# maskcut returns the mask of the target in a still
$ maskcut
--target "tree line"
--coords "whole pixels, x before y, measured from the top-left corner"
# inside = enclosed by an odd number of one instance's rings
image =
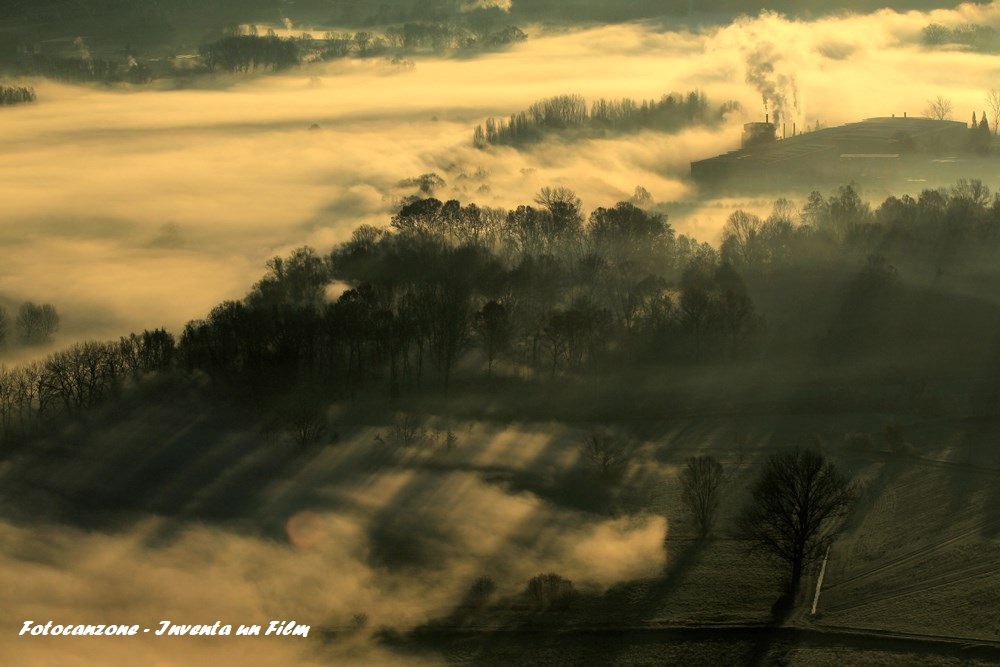
[[[395,213],[387,228],[364,225],[325,255],[307,247],[269,261],[266,273],[243,299],[224,302],[185,326],[176,344],[166,331],[148,332],[115,342],[82,345],[25,369],[6,371],[20,398],[7,409],[20,429],[40,415],[74,415],[107,396],[136,372],[170,369],[211,377],[224,386],[277,391],[308,387],[343,396],[367,388],[393,395],[447,388],[457,373],[464,381],[545,383],[557,378],[598,376],[610,369],[722,367],[765,355],[771,362],[799,353],[838,360],[853,359],[887,343],[902,349],[925,336],[942,348],[956,333],[940,332],[938,313],[949,304],[920,297],[918,311],[900,317],[901,271],[947,277],[993,263],[1000,248],[1000,199],[975,179],[913,197],[889,197],[874,209],[849,185],[825,196],[815,191],[800,209],[780,199],[767,219],[737,210],[727,220],[720,250],[675,232],[664,215],[625,202],[584,212],[579,198],[568,188],[544,188],[532,203],[506,210],[427,197],[409,202]],[[790,313],[788,303],[796,303],[790,322],[820,322],[822,335],[803,350],[768,347],[764,342],[773,334],[758,305],[759,285],[768,286],[773,312]],[[842,301],[830,314],[817,304],[816,284],[803,281],[817,271],[826,272],[822,287]]]
[[[175,338],[165,330],[159,329],[123,337],[115,342],[79,342],[44,359],[9,369],[0,366],[0,440],[5,448],[48,432],[70,418],[78,417],[103,402],[118,396],[125,383],[171,367],[175,349]]]
[[[20,54],[18,61],[21,72],[27,75],[45,77],[57,80],[73,82],[127,83],[140,84],[149,82],[152,77],[149,67],[131,55],[120,61],[84,56],[61,56],[45,54],[33,49],[29,49]]]
[[[842,248],[855,257],[894,257],[902,261],[919,264],[928,270],[939,274],[954,269],[972,255],[984,260],[995,252],[1000,242],[1000,194],[995,194],[979,179],[959,179],[951,188],[924,189],[916,198],[909,195],[888,197],[874,209],[863,199],[854,184],[842,186],[827,197],[817,191],[811,192],[799,213],[788,200],[778,200],[767,219],[739,210],[730,215],[724,228],[720,251],[721,259],[743,273],[756,274],[825,260],[834,248]]]
[[[593,211],[586,222],[578,199],[566,189],[545,189],[534,203],[508,211],[425,198],[405,205],[391,220],[389,229],[363,226],[325,258],[307,247],[269,264],[269,273],[243,301],[222,304],[205,319],[187,324],[179,344],[180,357],[193,367],[224,373],[250,372],[274,377],[277,366],[312,381],[330,382],[349,389],[378,379],[393,394],[419,387],[431,377],[446,385],[458,365],[477,359],[487,377],[503,366],[503,373],[545,379],[622,358],[638,358],[657,349],[654,338],[676,335],[679,344],[667,346],[671,355],[738,355],[751,338],[755,322],[753,307],[738,274],[714,262],[712,249],[685,237],[677,239],[665,218],[625,203]],[[332,281],[350,285],[335,301],[325,301],[325,286]],[[670,280],[679,279],[681,305],[676,307],[666,288]]]
[[[228,34],[216,41],[200,47],[199,52],[203,62],[210,72],[220,69],[230,72],[246,72],[261,69],[281,70],[298,65],[300,61],[300,53],[297,41],[292,38],[280,38],[273,34],[261,36],[257,34],[256,28],[252,27],[250,34]]]
[[[588,107],[586,100],[580,95],[560,95],[533,103],[528,109],[511,115],[508,120],[489,118],[484,125],[477,125],[473,134],[473,144],[481,148],[491,145],[508,145],[517,146],[539,141],[548,133],[574,129],[592,132],[634,132],[645,129],[664,131],[676,131],[692,125],[716,125],[730,112],[738,108],[737,102],[728,102],[713,110],[705,95],[699,91],[691,91],[687,95],[675,94],[664,95],[660,100],[643,100],[639,102],[631,99],[613,100],[599,99]]]
[[[297,37],[279,37],[271,28],[261,35],[255,25],[244,27],[237,26],[227,29],[221,38],[201,46],[199,52],[203,62],[209,71],[220,69],[230,72],[243,72],[267,69],[276,70],[285,69],[313,59],[331,60],[354,56],[362,58],[390,54],[400,55],[429,50],[438,53],[502,47],[527,39],[525,33],[515,26],[507,26],[498,30],[474,30],[457,24],[443,23],[413,22],[387,28],[383,33],[365,30],[353,32],[326,32],[320,39],[306,32]]]
[[[970,23],[957,26],[953,28],[937,23],[930,23],[922,29],[922,43],[928,47],[938,47],[948,45],[962,45],[978,51],[994,52],[1000,45],[996,30],[990,26]]]
[[[499,28],[473,22],[469,26],[448,21],[436,22],[423,21],[391,26],[381,33],[364,29],[354,32],[328,32],[318,38],[306,32],[296,37],[280,37],[271,29],[259,31],[256,25],[227,27],[219,38],[199,46],[200,72],[224,71],[234,73],[284,70],[316,59],[329,60],[353,56],[364,58],[379,55],[393,56],[396,61],[404,54],[426,51],[442,53],[502,48],[528,38],[518,27],[510,25]],[[88,53],[82,41],[78,40],[81,51],[78,55],[58,55],[43,53],[37,46],[19,45],[15,56],[18,68],[23,74],[74,82],[128,83],[143,84],[152,80],[151,68],[130,51],[123,60],[95,58]],[[10,104],[35,100],[32,89],[0,87],[0,104]]]
[[[408,51],[429,50],[435,52],[503,47],[527,39],[527,35],[518,26],[508,25],[496,30],[486,26],[474,28],[456,24],[446,23],[413,22],[387,28],[384,33],[384,40],[390,48],[401,49]]]

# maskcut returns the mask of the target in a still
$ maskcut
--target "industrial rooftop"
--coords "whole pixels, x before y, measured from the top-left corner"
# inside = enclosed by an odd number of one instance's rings
[[[700,183],[710,185],[738,184],[742,182],[758,184],[801,181],[805,179],[818,180],[901,176],[900,170],[920,170],[920,164],[940,163],[942,156],[956,155],[966,150],[969,142],[969,130],[964,122],[909,117],[873,118],[840,126],[799,133],[779,140],[776,125],[767,122],[745,124],[742,149],[691,163],[691,176]]]

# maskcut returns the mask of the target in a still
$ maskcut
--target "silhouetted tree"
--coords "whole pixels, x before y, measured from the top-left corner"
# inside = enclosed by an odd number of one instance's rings
[[[176,347],[174,336],[164,329],[144,330],[140,336],[134,333],[120,339],[118,353],[124,371],[134,377],[168,368],[172,363]]]
[[[720,253],[723,261],[728,262],[741,269],[748,271],[755,271],[763,261],[763,235],[764,223],[758,216],[738,210],[730,215],[723,230],[723,237]]]
[[[681,498],[685,507],[695,522],[700,538],[705,539],[711,532],[720,502],[720,488],[723,478],[723,466],[712,456],[688,457],[680,474],[681,490]]]
[[[607,434],[593,431],[584,446],[584,455],[596,469],[601,478],[607,482],[617,481],[623,474],[627,461],[627,454],[623,444]]]
[[[858,230],[870,222],[871,212],[869,204],[862,199],[853,183],[848,185],[840,186],[835,194],[824,200],[821,194],[815,191],[810,194],[802,212],[803,222],[823,235],[831,242],[838,244],[855,237]]]
[[[619,202],[612,208],[597,207],[590,215],[587,231],[596,250],[604,254],[622,269],[626,263],[636,264],[640,272],[645,273],[655,269],[664,269],[672,260],[671,254],[674,237],[673,230],[662,214],[650,214],[628,202]]]
[[[298,404],[287,410],[285,420],[287,432],[298,446],[304,448],[317,443],[327,429],[327,420],[322,410],[307,399],[300,399]]]
[[[744,347],[748,339],[757,329],[759,319],[756,314],[755,307],[742,278],[730,265],[724,264],[716,270],[714,277],[716,286],[715,316],[719,330],[725,342],[726,352],[731,356],[737,355]]]
[[[99,343],[90,341],[76,344],[47,358],[41,380],[41,389],[53,403],[57,401],[63,405],[68,415],[74,415],[97,404],[112,390],[116,387],[121,371],[116,345],[112,343]]]
[[[284,39],[271,35],[262,37],[257,35],[256,30],[252,28],[250,35],[234,34],[226,35],[216,42],[200,47],[200,54],[210,71],[220,68],[230,72],[243,72],[266,68],[281,70],[298,64],[299,60],[298,42],[294,38]]]
[[[50,342],[53,334],[58,330],[60,318],[54,307],[49,304],[38,304],[28,301],[20,306],[15,323],[21,342],[28,345],[44,344]]]
[[[675,131],[694,124],[714,124],[720,122],[725,114],[740,106],[734,102],[728,102],[720,106],[715,113],[710,113],[708,103],[703,94],[693,90],[685,96],[678,94],[665,95],[659,100],[597,100],[588,108],[586,101],[578,95],[562,95],[535,102],[528,109],[512,114],[508,120],[488,118],[484,126],[476,126],[473,139],[476,146],[484,147],[488,144],[521,145],[542,139],[546,133],[580,130],[602,133],[609,131],[620,132],[633,132],[646,128],[662,131]]]
[[[480,344],[487,358],[487,367],[488,375],[492,375],[492,369],[497,357],[505,351],[510,345],[512,330],[512,324],[508,311],[502,304],[495,301],[489,301],[474,315],[473,328]]]
[[[348,33],[326,32],[324,38],[324,47],[322,53],[323,59],[340,58],[346,57],[350,53],[353,37]]]
[[[933,23],[923,27],[923,43],[928,46],[937,46],[947,44],[951,38],[951,31],[945,26],[937,23]]]
[[[753,548],[784,562],[790,568],[786,591],[793,595],[797,590],[805,567],[819,558],[834,539],[854,500],[853,489],[847,478],[818,450],[799,448],[770,456],[759,478],[751,490],[751,500],[739,518],[740,532]]]
[[[929,100],[925,113],[928,117],[939,120],[945,120],[949,118],[953,110],[952,103],[947,99],[940,95],[933,100]]]
[[[988,104],[992,117],[994,135],[1000,134],[1000,89],[994,88],[988,92],[986,100]]]
[[[581,208],[581,201],[574,191],[566,187],[560,186],[555,188],[543,187],[535,198],[535,202],[544,208],[549,215],[538,218],[540,234],[544,243],[546,252],[554,252],[557,246],[565,244],[569,241],[577,238],[581,235],[583,218]]]
[[[322,303],[326,287],[330,280],[328,267],[312,248],[303,247],[295,250],[286,258],[274,257],[267,262],[268,273],[253,288],[247,300],[251,306],[272,308],[282,305],[310,309],[318,307]]]
[[[359,31],[354,34],[353,39],[355,45],[359,56],[363,58],[367,56],[372,45],[373,39],[373,35],[366,31]]]

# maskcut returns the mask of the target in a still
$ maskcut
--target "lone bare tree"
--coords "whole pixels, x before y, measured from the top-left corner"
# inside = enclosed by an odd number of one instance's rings
[[[611,482],[617,481],[624,472],[627,461],[626,451],[622,445],[610,436],[594,430],[584,445],[584,455],[597,470],[604,481]]]
[[[947,99],[940,95],[933,100],[929,100],[925,113],[928,117],[939,120],[944,120],[948,118],[953,110],[952,103]]]
[[[752,488],[752,499],[738,519],[741,535],[752,542],[753,548],[785,562],[789,568],[788,592],[792,597],[796,593],[805,567],[819,558],[838,533],[854,499],[853,489],[847,478],[817,450],[800,448],[770,456],[761,476]]]
[[[686,466],[680,473],[682,503],[697,524],[700,539],[705,539],[711,531],[720,502],[720,488],[723,477],[723,467],[713,456],[688,457]]]
[[[994,135],[1000,134],[1000,89],[994,88],[988,92],[986,100],[992,116]]]
[[[30,345],[50,342],[52,334],[59,329],[59,316],[54,307],[49,304],[38,305],[29,301],[22,304],[19,309],[16,320],[16,326],[22,343]]]

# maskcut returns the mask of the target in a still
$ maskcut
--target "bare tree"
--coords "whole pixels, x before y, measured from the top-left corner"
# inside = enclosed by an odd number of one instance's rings
[[[423,442],[427,436],[427,433],[423,423],[423,419],[415,413],[411,412],[399,412],[394,416],[394,420],[391,426],[391,436],[395,444],[402,446],[410,446]]]
[[[621,476],[626,462],[626,453],[623,447],[607,434],[593,432],[586,442],[584,448],[584,453],[587,458],[597,469],[604,480],[613,482]]]
[[[713,456],[688,457],[687,464],[680,474],[681,488],[681,498],[686,508],[696,523],[700,538],[705,539],[711,531],[719,505],[721,483],[723,479],[723,467]]]
[[[752,498],[739,519],[740,531],[744,538],[750,540],[754,548],[785,562],[789,568],[788,593],[794,596],[806,566],[819,558],[834,539],[854,499],[853,489],[847,478],[816,449],[798,449],[773,455],[768,460],[761,476],[752,488]]]
[[[484,306],[473,318],[473,330],[487,358],[488,366],[488,375],[492,376],[492,369],[498,356],[508,349],[512,335],[512,324],[509,312],[502,304],[496,301],[489,301]]]
[[[360,31],[354,34],[353,39],[359,55],[361,57],[366,57],[373,42],[373,36],[371,33],[364,31]]]
[[[117,344],[88,341],[75,344],[48,357],[43,366],[44,371],[40,380],[40,389],[50,404],[59,404],[63,406],[67,415],[74,415],[100,402],[106,395],[114,390],[121,373],[121,360]]]
[[[560,205],[579,211],[583,203],[571,188],[560,186],[554,188],[546,186],[541,189],[534,199],[534,202],[547,209],[554,214]]]
[[[756,215],[747,213],[742,210],[737,210],[730,215],[723,230],[723,241],[721,249],[724,259],[744,269],[755,270],[760,261],[762,234],[764,227],[763,221]]]
[[[29,301],[20,306],[16,320],[16,325],[21,341],[26,344],[40,344],[50,342],[52,334],[59,329],[59,317],[54,307],[49,304],[38,305]]]
[[[992,116],[994,132],[995,135],[1000,134],[1000,89],[994,88],[989,91],[986,99]]]
[[[944,120],[949,117],[953,109],[952,103],[941,95],[937,95],[936,99],[928,101],[928,106],[925,113],[928,117],[939,120]]]
[[[287,417],[286,431],[298,446],[305,448],[319,441],[327,428],[327,419],[321,410],[315,406],[304,402],[290,410]]]

